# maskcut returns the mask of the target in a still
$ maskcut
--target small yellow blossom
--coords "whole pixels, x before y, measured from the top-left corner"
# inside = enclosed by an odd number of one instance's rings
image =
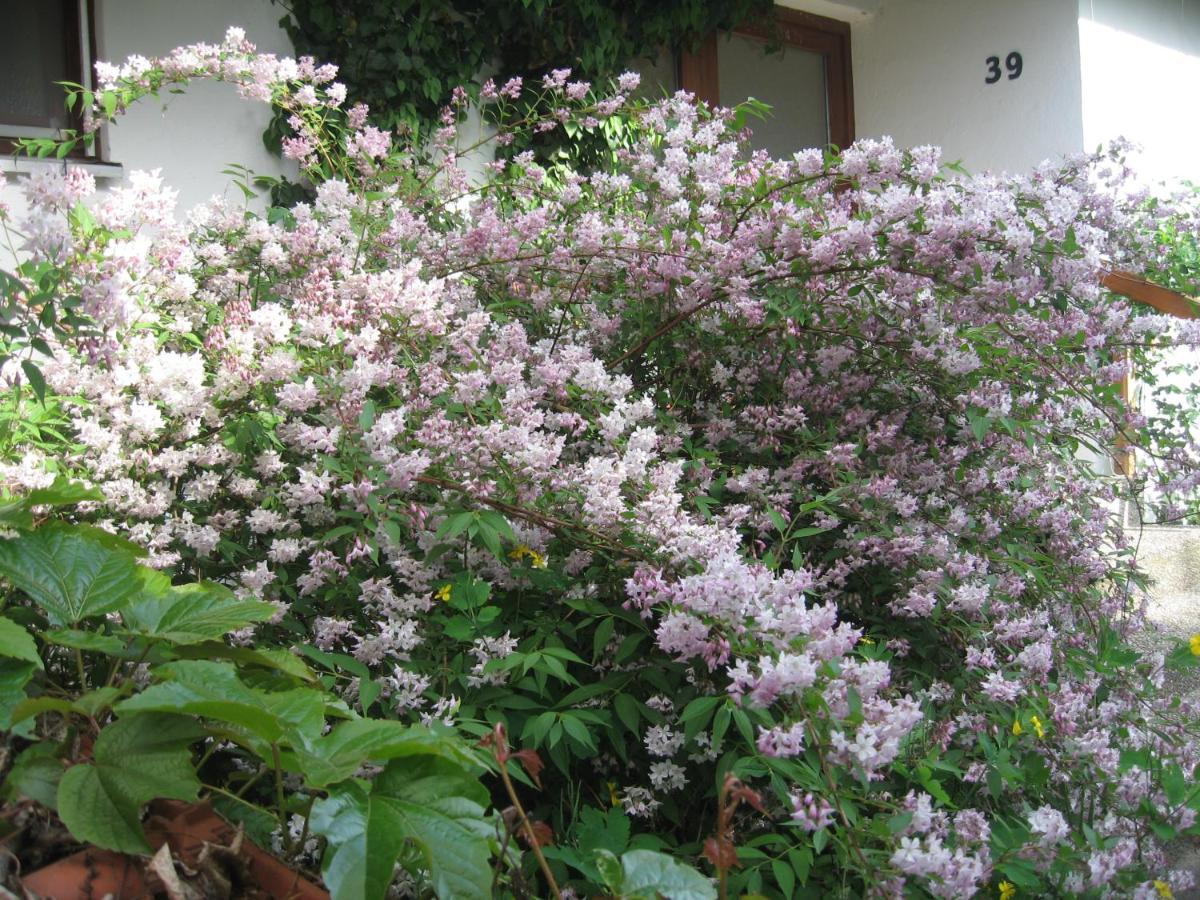
[[[1039,739],[1044,738],[1045,734],[1045,731],[1042,723],[1038,716],[1033,715],[1030,720],[1035,730],[1036,734]]]
[[[1001,881],[999,885],[999,896],[1000,900],[1011,900],[1016,894],[1016,887],[1011,882],[1005,881]]]
[[[621,805],[621,799],[618,792],[616,782],[610,781],[606,783],[610,795],[609,799],[612,807],[617,807]]]
[[[1193,655],[1200,656],[1200,634],[1194,634],[1190,639],[1189,643],[1190,649]]]
[[[1018,736],[1023,733],[1023,729],[1019,721],[1020,720],[1014,720],[1012,727],[1012,733],[1014,736]]]
[[[435,594],[436,599],[443,602],[450,602],[452,590],[452,585],[448,584],[445,584],[438,588]]]
[[[541,554],[527,545],[523,544],[518,544],[509,554],[510,560],[519,561],[524,558],[528,557],[533,568],[542,569],[546,568],[546,558]]]
[[[1162,880],[1154,880],[1153,885],[1159,897],[1169,900],[1174,896],[1171,888],[1169,884]],[[1193,638],[1193,647],[1197,638]]]

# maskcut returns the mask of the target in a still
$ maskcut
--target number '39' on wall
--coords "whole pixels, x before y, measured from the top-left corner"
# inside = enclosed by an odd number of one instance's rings
[[[1023,60],[1021,54],[1015,50],[1008,53],[1004,60],[1004,68],[1007,72],[1008,80],[1015,80],[1021,76],[1023,68]],[[985,83],[994,84],[1000,81],[1004,74],[999,56],[989,56],[986,60],[987,74],[985,78]]]

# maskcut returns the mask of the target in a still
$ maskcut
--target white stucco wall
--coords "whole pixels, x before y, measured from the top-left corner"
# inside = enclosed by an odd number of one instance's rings
[[[970,170],[1021,171],[1047,159],[1083,150],[1077,0],[780,0],[782,5],[848,21],[851,26],[856,132],[859,137],[892,136],[901,147],[932,143],[942,147],[948,160],[959,160]],[[1013,49],[1024,57],[1020,78],[986,85],[987,57],[998,56],[1002,62]]]
[[[1200,0],[1079,0],[1084,141],[1089,149],[1121,135],[1141,145],[1142,150],[1135,158],[1135,168],[1149,181],[1181,178],[1200,182],[1200,118],[1195,111],[1195,99],[1200,93]]]
[[[263,175],[295,172],[292,166],[267,152],[260,137],[270,117],[267,106],[241,99],[231,85],[206,83],[193,85],[182,95],[164,94],[161,102],[148,98],[103,132],[104,159],[119,168],[92,166],[100,191],[120,182],[120,176],[138,170],[161,168],[165,183],[178,191],[179,214],[217,194],[241,201],[242,194],[221,171],[233,163],[244,165]],[[97,58],[119,64],[132,54],[161,55],[184,43],[219,42],[228,26],[242,26],[261,51],[292,56],[293,50],[278,22],[284,10],[268,0],[95,0]],[[23,173],[52,164],[46,161],[13,160],[8,156],[0,161],[0,199],[10,208],[14,223],[20,223],[26,208],[19,188]],[[0,245],[0,268],[13,265],[7,246]]]
[[[178,190],[180,206],[185,209],[220,193],[241,196],[221,170],[231,163],[242,164],[264,175],[283,172],[283,162],[267,153],[260,138],[269,118],[267,106],[241,99],[230,85],[205,83],[189,87],[185,95],[165,95],[162,104],[148,98],[108,130],[107,158],[123,165],[126,171],[162,167],[165,182]],[[293,48],[278,23],[284,9],[268,0],[96,0],[98,58],[119,63],[131,54],[162,55],[178,45],[199,42],[219,42],[227,26],[240,25],[261,51],[292,56]]]
[[[1083,149],[1076,0],[884,0],[876,13],[852,26],[857,135],[864,138],[890,134],[900,145],[931,143],[942,146],[948,159],[961,161],[970,170],[1025,170],[1044,160]],[[1014,49],[1024,57],[1021,77],[1011,81],[1006,74],[995,84],[985,84],[988,56],[1004,58]]]

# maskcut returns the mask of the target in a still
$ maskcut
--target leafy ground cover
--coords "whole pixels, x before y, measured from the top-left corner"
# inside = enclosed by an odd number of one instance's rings
[[[57,819],[80,841],[141,853],[140,807],[154,797],[207,798],[298,867],[317,868],[335,896],[975,896],[1171,896],[1192,874],[1169,870],[1160,845],[1197,827],[1195,705],[1162,691],[1165,665],[1193,663],[1200,639],[1165,656],[1135,651],[1142,580],[1112,509],[1154,480],[1165,518],[1190,514],[1200,470],[1184,405],[1161,404],[1153,417],[1126,407],[1119,380],[1172,346],[1195,346],[1200,329],[1128,307],[1099,287],[1106,270],[1162,267],[1162,229],[1183,235],[1196,219],[1185,198],[1149,200],[1131,187],[1118,147],[1012,178],[950,176],[933,148],[900,149],[883,140],[776,160],[744,149],[744,111],[710,110],[681,95],[650,106],[629,101],[636,75],[599,90],[557,70],[540,87],[542,113],[511,123],[522,84],[486,84],[479,94],[508,128],[589,130],[620,114],[634,135],[591,172],[541,168],[527,153],[496,161],[481,182],[462,171],[454,104],[433,147],[405,147],[344,102],[335,67],[260,55],[234,29],[222,43],[100,69],[100,90],[70,95],[99,123],[147,95],[213,77],[285,112],[293,132],[283,145],[315,187],[315,202],[256,213],[248,174],[245,205],[215,202],[177,219],[171,191],[151,172],[99,197],[86,173],[36,174],[26,182],[29,218],[3,224],[27,258],[5,278],[4,480],[12,494],[1,552],[7,827],[28,838]],[[1134,441],[1148,464],[1139,480],[1104,477],[1095,459]]]

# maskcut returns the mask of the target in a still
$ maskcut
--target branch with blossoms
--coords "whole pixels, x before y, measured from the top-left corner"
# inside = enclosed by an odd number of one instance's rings
[[[655,104],[629,103],[630,77],[603,96],[558,70],[543,83],[544,114],[522,128],[596,127],[604,115],[629,116],[632,139],[594,172],[541,167],[528,155],[493,161],[483,184],[471,181],[455,136],[468,108],[460,93],[428,146],[372,130],[365,110],[343,110],[330,68],[255,54],[235,31],[224,42],[102,70],[97,119],[115,116],[140,96],[195,78],[215,78],[288,112],[294,132],[286,146],[313,184],[312,201],[259,213],[212,204],[174,225],[169,192],[149,175],[94,201],[54,178],[32,184],[28,253],[76,291],[110,344],[93,360],[68,341],[48,344],[47,395],[62,409],[64,438],[53,450],[14,442],[3,478],[30,487],[60,466],[103,486],[107,501],[80,514],[146,546],[156,567],[205,576],[273,605],[277,617],[235,640],[290,648],[330,667],[348,705],[475,734],[508,734],[544,759],[541,819],[584,802],[589,810],[556,819],[553,878],[591,892],[603,858],[611,888],[627,875],[615,848],[632,821],[684,847],[717,809],[715,857],[729,893],[841,890],[962,897],[1018,881],[1049,893],[1143,890],[1166,874],[1152,835],[1195,828],[1188,795],[1199,752],[1159,681],[1163,666],[1123,645],[1138,623],[1132,550],[1110,511],[1134,486],[1098,476],[1077,449],[1136,435],[1158,458],[1163,486],[1195,501],[1197,445],[1182,423],[1128,409],[1113,387],[1128,350],[1144,365],[1169,343],[1196,345],[1200,332],[1142,315],[1101,291],[1103,272],[1153,257],[1153,214],[1127,190],[1120,147],[1012,178],[951,178],[934,149],[863,140],[837,155],[809,148],[783,160],[748,151],[731,115],[678,95]],[[730,772],[767,811],[738,867],[730,866]],[[505,106],[521,86],[484,86],[483,102]],[[94,208],[95,236],[72,208]]]

